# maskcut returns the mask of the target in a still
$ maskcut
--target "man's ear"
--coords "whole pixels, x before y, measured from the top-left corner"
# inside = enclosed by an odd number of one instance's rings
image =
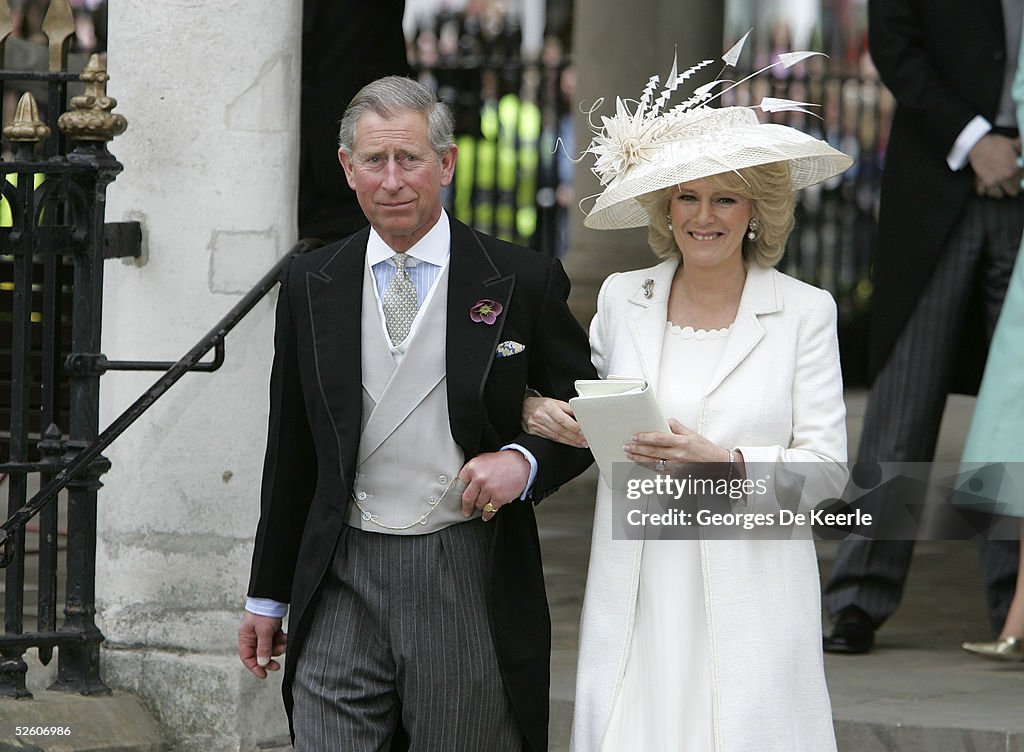
[[[458,147],[452,144],[441,157],[441,186],[447,186],[451,184],[454,174],[455,165],[458,153]]]
[[[348,184],[354,191],[355,189],[353,166],[351,159],[342,149],[338,149],[338,158],[340,163],[344,170]]]

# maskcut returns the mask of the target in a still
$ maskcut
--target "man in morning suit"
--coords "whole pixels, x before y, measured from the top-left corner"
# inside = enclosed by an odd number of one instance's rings
[[[857,462],[931,462],[948,391],[976,392],[990,337],[995,326],[1024,227],[1024,198],[1019,195],[1017,159],[1021,148],[1010,90],[1015,69],[1022,23],[1022,0],[869,0],[869,49],[882,80],[897,99],[882,182],[874,265],[871,337],[872,382]],[[826,651],[862,654],[872,649],[875,630],[897,609],[913,550],[914,540],[845,540],[825,588],[825,602],[834,626],[823,642]],[[988,613],[994,632],[999,631],[1013,593],[1017,566],[1016,541],[998,541],[980,547]],[[915,500],[902,497],[881,500],[889,509]]]
[[[558,261],[483,235],[446,216],[439,193],[451,181],[457,155],[449,112],[425,87],[409,79],[389,76],[363,87],[347,108],[340,130],[340,161],[371,227],[294,260],[282,279],[276,327],[268,444],[249,595],[239,635],[239,657],[253,673],[264,678],[285,646],[280,617],[290,603],[284,694],[297,750],[421,750],[539,752],[547,749],[550,629],[533,504],[590,465],[590,453],[526,435],[520,427],[520,409],[527,385],[565,399],[572,395],[575,378],[594,378],[587,337],[566,306],[569,283]]]

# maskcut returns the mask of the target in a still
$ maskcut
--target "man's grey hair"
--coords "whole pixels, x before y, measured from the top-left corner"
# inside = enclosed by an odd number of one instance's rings
[[[420,112],[426,115],[428,127],[428,138],[432,148],[439,158],[453,145],[454,120],[448,107],[442,102],[426,87],[413,79],[397,76],[388,76],[369,83],[358,92],[347,107],[340,123],[339,148],[350,157],[354,147],[356,125],[360,117],[368,112],[372,112],[385,119],[391,119],[406,111]]]

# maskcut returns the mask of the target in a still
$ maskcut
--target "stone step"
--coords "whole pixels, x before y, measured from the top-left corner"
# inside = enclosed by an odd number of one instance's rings
[[[958,647],[963,640],[988,640],[977,552],[971,542],[919,542],[902,606],[878,633],[875,649],[867,655],[825,655],[825,665],[839,752],[1024,752],[1024,715],[1020,711],[1020,699],[1024,694],[1024,663],[989,662],[965,653]],[[561,518],[582,513],[581,499],[562,497],[552,499],[560,508],[550,510],[551,526],[543,525],[549,536],[542,542],[549,552],[547,578],[555,631],[552,663],[551,752],[568,752],[575,680],[578,572],[565,566],[572,555],[582,560],[587,542],[567,535]],[[821,570],[826,574],[835,556],[835,543],[819,542],[818,549]]]

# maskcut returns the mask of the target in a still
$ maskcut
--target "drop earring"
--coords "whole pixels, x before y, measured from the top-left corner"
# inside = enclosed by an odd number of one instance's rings
[[[759,235],[760,225],[759,221],[756,217],[751,219],[748,225],[748,230],[746,237],[751,241],[756,241]]]
[[[668,214],[666,218],[667,220],[667,227],[670,232],[673,231],[673,227],[671,219],[671,214]]]

